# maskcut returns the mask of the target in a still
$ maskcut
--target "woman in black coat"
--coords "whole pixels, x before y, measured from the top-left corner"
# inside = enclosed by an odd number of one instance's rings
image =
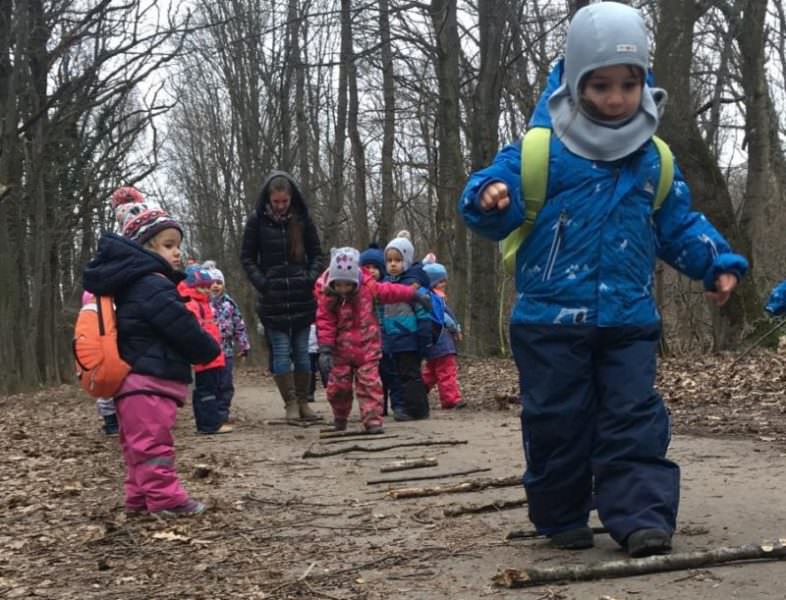
[[[284,402],[288,421],[320,419],[308,406],[308,392],[311,374],[308,340],[310,324],[315,321],[316,304],[313,292],[313,284],[325,267],[317,229],[311,220],[302,193],[291,176],[283,171],[274,171],[264,181],[255,211],[247,218],[242,242],[241,261],[248,277],[258,294],[257,310],[271,349],[271,364],[273,375]]]

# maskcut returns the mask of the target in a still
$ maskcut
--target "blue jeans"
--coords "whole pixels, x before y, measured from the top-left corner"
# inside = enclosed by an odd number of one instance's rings
[[[274,375],[284,374],[292,371],[299,372],[311,372],[311,366],[308,348],[309,326],[293,332],[266,329],[266,333],[270,345],[271,355],[271,370]]]

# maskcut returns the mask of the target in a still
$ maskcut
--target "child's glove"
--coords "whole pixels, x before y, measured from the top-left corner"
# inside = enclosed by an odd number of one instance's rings
[[[430,296],[427,292],[418,292],[415,296],[413,301],[418,304],[427,312],[431,312],[432,308],[432,302]]]
[[[768,300],[765,310],[774,316],[781,316],[786,314],[786,280],[774,288]]]
[[[319,348],[318,364],[321,371],[326,372],[330,372],[333,367],[332,348],[328,346],[324,346]]]

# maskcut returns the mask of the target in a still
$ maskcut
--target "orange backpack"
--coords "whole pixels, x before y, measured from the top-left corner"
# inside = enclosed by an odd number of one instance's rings
[[[77,317],[73,342],[73,351],[76,361],[77,375],[84,390],[93,397],[113,397],[132,368],[120,357],[118,348],[115,310],[112,296],[97,296],[95,302],[83,305]]]

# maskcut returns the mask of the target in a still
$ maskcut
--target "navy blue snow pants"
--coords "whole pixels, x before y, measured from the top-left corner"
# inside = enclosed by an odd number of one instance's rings
[[[548,535],[586,525],[591,507],[596,507],[600,519],[615,541],[622,544],[630,533],[643,528],[658,528],[670,534],[674,531],[679,500],[679,467],[665,457],[670,439],[670,419],[662,400],[655,390],[656,354],[661,326],[603,328],[591,326],[513,324],[511,328],[512,349],[519,372],[522,408],[521,417],[526,469],[522,480],[527,493],[530,519],[540,534]]]

